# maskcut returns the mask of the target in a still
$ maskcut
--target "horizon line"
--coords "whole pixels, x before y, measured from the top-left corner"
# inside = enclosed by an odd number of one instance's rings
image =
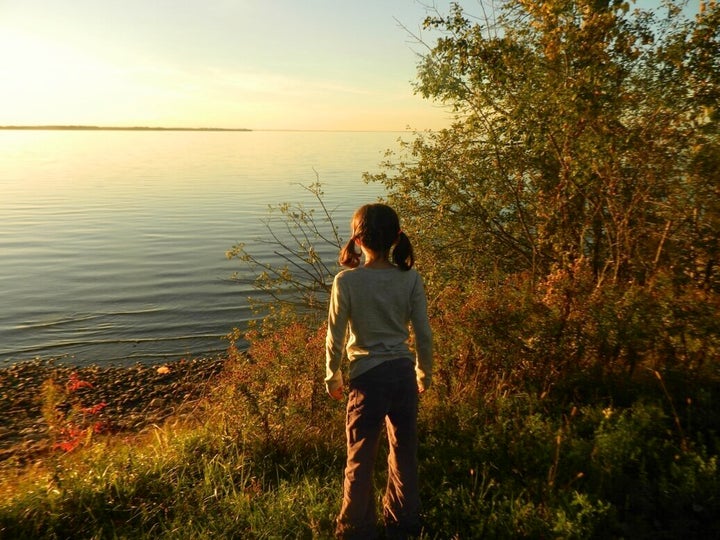
[[[1,130],[101,130],[132,131],[253,131],[248,128],[229,128],[207,127],[170,127],[148,126],[107,126],[85,125],[51,125],[14,125],[0,126]]]
[[[408,127],[403,130],[399,129],[334,129],[290,128],[262,128],[258,129],[250,128],[195,127],[175,127],[153,126],[115,126],[59,124],[50,124],[46,125],[0,125],[0,130],[56,130],[79,131],[191,131],[244,132],[262,131],[267,132],[374,132],[401,133],[416,132],[419,130]]]

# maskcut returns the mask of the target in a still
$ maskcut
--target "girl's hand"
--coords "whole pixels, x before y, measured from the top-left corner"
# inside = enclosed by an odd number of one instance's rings
[[[330,392],[330,396],[335,400],[339,401],[343,399],[343,394],[344,390],[342,386],[334,390],[334,391]]]

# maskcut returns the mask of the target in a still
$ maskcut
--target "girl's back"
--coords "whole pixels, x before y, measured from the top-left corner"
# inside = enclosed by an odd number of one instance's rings
[[[424,316],[426,309],[422,285],[419,275],[415,270],[402,271],[396,268],[382,269],[372,269],[364,267],[341,272],[337,277],[336,290],[340,299],[345,299],[349,303],[347,311],[350,328],[350,337],[348,343],[348,357],[351,361],[363,356],[402,357],[411,355],[407,345],[409,334],[408,323],[413,322],[414,326],[423,327],[417,316]]]

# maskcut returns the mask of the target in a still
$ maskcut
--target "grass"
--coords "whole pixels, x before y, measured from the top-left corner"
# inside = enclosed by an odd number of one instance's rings
[[[599,378],[591,374],[559,381],[551,392],[508,384],[505,372],[470,378],[468,384],[448,386],[439,377],[434,388],[422,396],[420,460],[425,539],[510,538],[612,539],[717,538],[720,532],[720,483],[718,460],[720,424],[719,386],[712,376],[685,381],[665,381],[651,372],[642,380]],[[102,434],[68,452],[57,450],[41,461],[25,466],[3,465],[0,480],[0,538],[27,539],[87,538],[98,539],[331,538],[340,504],[344,448],[344,407],[324,397],[321,364],[324,329],[293,323],[254,334],[248,356],[230,348],[225,370],[192,418],[172,419],[132,438]],[[384,486],[383,454],[376,469],[376,486]]]
[[[421,470],[426,521],[424,538],[710,538],[720,530],[720,477],[718,473],[716,433],[678,435],[672,415],[658,402],[639,400],[624,408],[595,405],[565,409],[537,396],[504,393],[489,399],[467,399],[450,404],[433,395],[423,396]],[[0,538],[332,538],[334,516],[339,508],[344,448],[341,429],[329,429],[314,437],[291,421],[282,442],[272,442],[244,425],[241,433],[225,413],[232,404],[214,402],[208,401],[205,422],[186,425],[170,422],[130,441],[111,436],[96,438],[91,445],[69,453],[57,453],[40,463],[5,474],[0,492]],[[342,428],[343,408],[331,408],[332,421]],[[384,471],[378,466],[377,485],[384,485]]]
[[[317,537],[330,530],[340,484],[337,462],[326,464],[307,460],[283,463],[245,448],[242,442],[232,440],[207,426],[180,429],[168,426],[155,429],[143,439],[128,443],[107,439],[75,453],[57,455],[41,465],[29,469],[3,486],[4,497],[0,512],[0,529],[3,538],[234,538]],[[325,477],[334,468],[332,476]]]

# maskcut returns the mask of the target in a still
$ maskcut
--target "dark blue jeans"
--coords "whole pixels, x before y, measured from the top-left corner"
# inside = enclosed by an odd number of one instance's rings
[[[346,423],[347,453],[342,506],[337,525],[337,535],[342,538],[372,538],[376,536],[377,524],[373,483],[373,472],[383,425],[387,431],[389,447],[388,464],[388,480],[383,502],[383,516],[387,532],[397,532],[400,537],[418,532],[420,505],[418,483],[417,438],[418,391],[413,361],[409,359],[396,359],[384,363],[350,381]]]

